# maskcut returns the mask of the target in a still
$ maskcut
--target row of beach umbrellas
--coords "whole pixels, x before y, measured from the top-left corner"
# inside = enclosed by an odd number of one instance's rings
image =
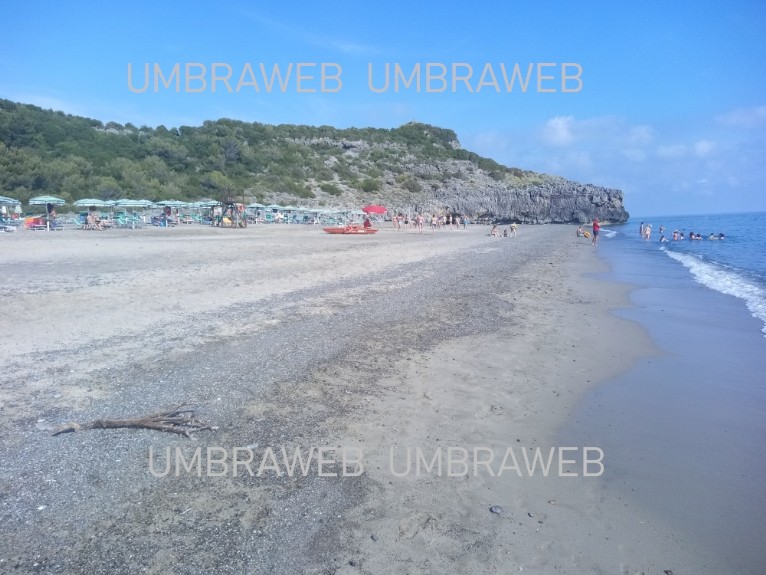
[[[213,200],[194,202],[186,202],[178,200],[166,200],[155,203],[144,199],[122,199],[114,201],[106,201],[94,198],[86,198],[75,201],[72,205],[83,208],[110,208],[114,207],[131,208],[141,208],[146,209],[154,207],[197,208],[213,207],[221,203]],[[251,203],[247,207],[253,209],[260,209],[274,211],[322,213],[353,213],[384,214],[387,210],[384,206],[374,205],[369,205],[359,210],[310,208],[306,207],[298,207],[290,205],[284,206],[276,204],[265,205],[260,203]],[[67,203],[64,199],[48,195],[34,197],[29,200],[29,205],[49,205],[59,206]],[[13,206],[20,205],[21,201],[8,197],[0,196],[0,204]]]

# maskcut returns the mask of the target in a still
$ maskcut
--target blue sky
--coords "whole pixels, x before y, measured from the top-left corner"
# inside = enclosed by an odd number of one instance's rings
[[[106,121],[165,127],[192,125],[223,117],[256,122],[392,128],[414,119],[455,130],[463,146],[507,165],[622,189],[631,213],[705,213],[766,210],[766,83],[763,59],[766,54],[766,3],[761,1],[699,2],[449,2],[314,2],[302,4],[248,1],[210,2],[54,2],[6,0],[0,4],[0,97]],[[533,74],[525,92],[516,83],[509,93],[503,84],[501,64],[511,71],[516,63],[525,74],[532,63]],[[284,73],[293,65],[287,88],[266,90],[259,66]],[[166,79],[179,63],[180,89],[153,86],[155,63]],[[393,86],[396,66],[408,77],[420,64],[421,86]],[[188,63],[204,65],[205,87],[197,80],[181,75]],[[579,66],[581,84],[572,78],[561,88],[562,63]],[[212,92],[212,66],[216,62],[219,76],[231,69],[230,92],[221,80]],[[237,83],[249,64],[260,91]],[[447,70],[446,85],[435,78],[426,86],[426,63],[432,71]],[[472,78],[452,84],[453,65],[460,76],[473,69]],[[322,92],[320,64],[329,64],[325,88]],[[388,90],[382,90],[386,63],[391,73]],[[297,63],[303,63],[301,90],[296,82]],[[150,69],[149,86],[143,91],[145,64]],[[342,85],[328,77],[339,69]],[[565,69],[573,76],[578,67]]]

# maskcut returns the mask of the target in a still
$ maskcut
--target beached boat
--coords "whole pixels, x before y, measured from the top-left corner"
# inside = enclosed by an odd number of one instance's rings
[[[323,228],[323,231],[330,234],[349,234],[364,235],[377,233],[379,229],[373,228],[365,228],[359,225],[348,225],[344,227],[335,227]]]

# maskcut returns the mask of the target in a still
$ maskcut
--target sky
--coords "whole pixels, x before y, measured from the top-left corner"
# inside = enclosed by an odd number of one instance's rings
[[[80,1],[3,0],[0,4],[0,97],[108,122],[170,128],[223,118],[262,123],[394,128],[412,120],[455,130],[463,147],[511,167],[559,175],[577,181],[622,189],[627,209],[634,214],[699,214],[766,210],[766,73],[766,2],[734,0],[725,3],[697,1],[459,2],[314,2],[228,1],[222,2],[137,0],[127,3]]]

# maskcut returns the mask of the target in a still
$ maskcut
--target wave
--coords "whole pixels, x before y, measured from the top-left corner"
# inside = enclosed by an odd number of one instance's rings
[[[607,238],[613,238],[617,236],[618,232],[611,230],[601,228],[600,233],[601,235]]]
[[[701,284],[716,291],[742,299],[753,316],[765,323],[761,330],[766,335],[766,290],[734,269],[707,262],[696,256],[674,252],[662,247],[661,251],[688,268],[696,281]]]

